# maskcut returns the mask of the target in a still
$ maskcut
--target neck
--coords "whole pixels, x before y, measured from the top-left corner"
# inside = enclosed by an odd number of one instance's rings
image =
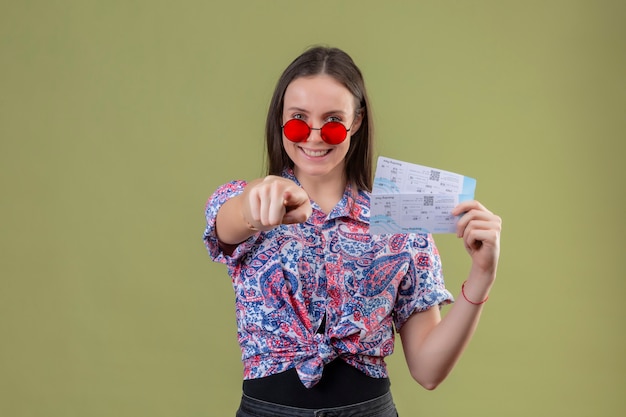
[[[326,178],[320,177],[308,178],[310,177],[302,178],[297,177],[304,190],[308,193],[311,200],[318,204],[318,205],[327,215],[336,206],[343,196],[344,194],[347,182],[346,179],[338,180],[335,178]]]

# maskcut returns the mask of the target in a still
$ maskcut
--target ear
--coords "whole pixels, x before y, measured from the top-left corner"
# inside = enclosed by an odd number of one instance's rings
[[[364,110],[362,107],[361,109],[357,110],[356,114],[355,119],[350,130],[350,136],[352,136],[358,132],[360,128],[364,118]]]

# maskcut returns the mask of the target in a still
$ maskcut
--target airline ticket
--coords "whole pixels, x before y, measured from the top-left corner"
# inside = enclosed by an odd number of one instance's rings
[[[455,233],[459,216],[452,216],[451,211],[460,202],[474,199],[476,179],[447,171],[383,157],[378,157],[370,208],[370,234],[403,233]]]

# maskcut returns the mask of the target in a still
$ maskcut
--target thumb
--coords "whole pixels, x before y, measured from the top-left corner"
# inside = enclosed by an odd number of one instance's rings
[[[312,209],[309,198],[307,193],[303,191],[296,194],[289,192],[285,192],[283,196],[283,202],[286,212],[283,218],[283,223],[287,224],[292,223],[300,223],[305,221],[312,215]]]

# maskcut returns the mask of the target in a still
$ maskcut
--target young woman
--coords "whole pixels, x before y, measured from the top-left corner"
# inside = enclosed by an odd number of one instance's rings
[[[448,375],[474,333],[483,305],[496,277],[501,219],[476,201],[460,203],[452,214],[465,214],[459,219],[457,232],[473,262],[458,299],[443,320],[438,307],[454,300],[444,285],[439,254],[430,234],[369,235],[369,200],[372,183],[372,119],[362,73],[346,53],[336,48],[316,47],[306,51],[289,65],[278,81],[270,106],[266,127],[268,176],[251,181],[233,181],[218,188],[207,203],[204,239],[212,260],[226,264],[235,291],[238,334],[244,368],[243,394],[237,417],[336,416],[397,417],[384,358],[394,350],[394,329],[399,332],[410,373],[425,389],[434,389]]]

